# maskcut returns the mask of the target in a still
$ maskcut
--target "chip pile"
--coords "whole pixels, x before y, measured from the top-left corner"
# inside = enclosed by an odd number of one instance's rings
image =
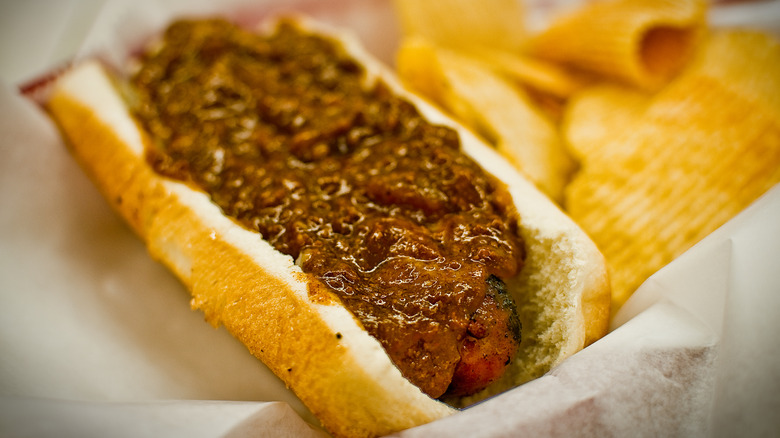
[[[720,226],[780,181],[780,43],[774,37],[752,30],[711,28],[706,21],[708,2],[701,0],[611,0],[591,3],[560,17],[536,36],[522,27],[523,11],[512,9],[506,12],[518,21],[517,37],[527,35],[521,45],[463,44],[463,27],[459,41],[424,33],[408,19],[411,0],[396,0],[404,26],[397,67],[402,79],[492,143],[589,233],[609,262],[613,293],[613,312],[619,309],[643,281]],[[476,2],[479,8],[500,7],[500,0]],[[433,14],[424,5],[430,2],[419,0],[415,14]],[[449,20],[448,15],[427,16],[429,23]],[[451,9],[450,15],[464,14],[463,9]],[[414,23],[426,22],[418,16]],[[479,15],[466,13],[472,20]],[[506,13],[501,19],[505,29]]]
[[[563,128],[564,137],[582,159],[582,168],[565,192],[567,212],[594,238],[610,264],[613,287],[613,308],[620,307],[644,280],[734,216],[780,180],[780,45],[766,36],[752,32],[730,31],[714,33],[707,41],[693,64],[670,84],[641,103],[639,98],[623,99],[623,94],[606,86],[589,90],[571,102]],[[587,132],[586,123],[598,124],[594,117],[601,118],[600,133]],[[614,112],[620,115],[613,119],[607,115]]]

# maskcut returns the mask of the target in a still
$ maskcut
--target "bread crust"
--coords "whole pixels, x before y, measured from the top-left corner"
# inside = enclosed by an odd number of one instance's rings
[[[430,398],[402,377],[380,345],[324,287],[309,291],[310,278],[286,256],[273,249],[260,235],[245,229],[223,215],[205,194],[154,173],[144,158],[144,144],[149,140],[132,117],[105,67],[96,61],[86,61],[57,80],[46,106],[62,131],[73,154],[107,200],[145,242],[152,256],[176,274],[192,293],[192,307],[202,311],[211,325],[222,325],[287,384],[331,433],[337,436],[379,436],[423,424],[458,412],[446,404]],[[403,89],[388,71],[365,53],[350,36],[338,34],[348,52],[397,91],[415,103],[432,122],[455,126],[460,132],[465,151],[508,186],[521,218],[521,233],[528,246],[527,265],[512,292],[521,309],[525,337],[533,340],[520,351],[532,361],[518,360],[513,371],[478,397],[483,397],[540,375],[607,332],[610,293],[603,258],[583,231],[491,149],[437,111]],[[307,21],[305,28],[316,27]]]

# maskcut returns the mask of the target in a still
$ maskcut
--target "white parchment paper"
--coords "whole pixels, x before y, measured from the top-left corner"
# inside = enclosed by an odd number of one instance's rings
[[[163,267],[150,260],[143,245],[111,211],[68,154],[54,127],[34,104],[20,95],[16,84],[4,83],[0,91],[0,414],[0,436],[321,436],[316,420],[288,389],[224,330],[215,330],[189,309],[189,294]],[[544,377],[440,421],[403,432],[398,436],[690,436],[776,436],[780,431],[780,342],[775,338],[780,331],[780,187],[776,187],[755,204],[647,281],[615,318],[610,334],[570,359]],[[397,36],[392,9],[387,1],[292,2],[230,1],[211,6],[208,1],[108,2],[87,30],[78,56],[121,53],[113,48],[139,45],[147,34],[181,13],[225,12],[244,20],[257,20],[281,8],[293,8],[332,23],[352,28],[383,61],[391,62]]]

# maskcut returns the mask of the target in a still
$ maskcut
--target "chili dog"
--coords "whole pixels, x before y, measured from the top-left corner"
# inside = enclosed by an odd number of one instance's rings
[[[146,243],[152,256],[168,266],[192,292],[192,303],[213,325],[223,325],[279,376],[335,436],[369,436],[385,434],[450,415],[469,403],[542,374],[606,332],[610,294],[603,259],[585,233],[484,144],[403,88],[349,36],[321,29],[301,19],[280,21],[263,33],[248,32],[221,20],[184,20],[169,26],[160,44],[141,56],[133,73],[116,72],[94,60],[81,63],[57,80],[45,104],[78,160],[108,200]]]

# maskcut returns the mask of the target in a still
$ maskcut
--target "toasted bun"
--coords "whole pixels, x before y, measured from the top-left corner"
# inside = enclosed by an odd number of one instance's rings
[[[112,206],[145,242],[152,256],[170,268],[192,292],[192,307],[201,310],[212,325],[223,325],[294,391],[332,434],[339,436],[378,436],[418,425],[458,412],[452,406],[430,398],[402,377],[380,345],[337,300],[310,296],[307,278],[291,258],[274,250],[259,234],[246,230],[221,213],[205,194],[154,173],[145,160],[143,151],[148,138],[133,119],[109,71],[97,61],[85,61],[56,81],[45,105],[64,134],[73,154]],[[552,203],[491,149],[428,105],[401,89],[396,80],[349,36],[338,34],[346,49],[367,67],[369,74],[378,76],[413,102],[432,122],[449,124],[460,131],[464,149],[485,168],[507,184],[521,218],[522,236],[527,244],[527,265],[511,287],[523,325],[523,342],[519,358],[501,382],[487,389],[480,398],[538,376],[606,333],[610,295],[604,260],[588,237]]]

